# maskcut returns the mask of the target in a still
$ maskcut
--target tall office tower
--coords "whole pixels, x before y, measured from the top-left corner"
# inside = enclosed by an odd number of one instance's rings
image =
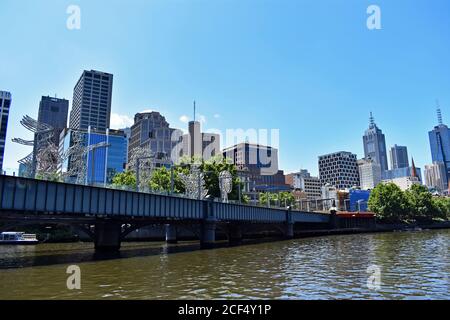
[[[220,154],[220,135],[212,133],[201,133],[200,121],[190,121],[188,125],[188,134],[183,136],[183,141],[182,154],[191,157],[200,157],[205,160],[217,155]]]
[[[435,190],[442,194],[448,193],[449,186],[447,177],[445,164],[442,162],[435,162],[429,165],[425,165],[425,169],[424,173],[425,179],[425,185],[430,188],[437,189]]]
[[[128,150],[128,158],[130,158],[133,150],[138,147],[148,148],[155,156],[155,160],[166,160],[169,164],[171,161],[172,149],[174,148],[179,140],[178,138],[182,136],[182,131],[177,129],[170,128],[169,124],[164,117],[159,112],[151,111],[144,111],[136,114],[134,118],[134,123],[131,129]]]
[[[376,125],[373,117],[371,112],[370,115],[370,121],[369,128],[365,132],[363,138],[364,150],[365,158],[371,158],[376,162],[380,164],[382,173],[386,170],[388,170],[387,157],[387,153],[385,141],[385,137],[381,130]]]
[[[51,140],[58,148],[59,144],[60,134],[67,125],[68,109],[69,104],[68,100],[64,99],[60,99],[47,96],[48,97],[42,96],[39,106],[38,117],[38,121],[52,126],[54,128],[54,132]],[[33,155],[33,159],[34,167],[36,164],[36,159],[38,150],[46,147],[43,143],[41,135],[35,133],[34,142]]]
[[[447,125],[443,124],[441,111],[439,106],[437,107],[438,125],[431,131],[429,131],[429,138],[432,160],[434,162],[443,162],[446,168],[447,180],[450,180],[450,130]]]
[[[396,169],[409,167],[409,162],[407,148],[406,146],[399,146],[395,145],[390,149],[391,169]]]
[[[319,175],[322,185],[329,184],[339,189],[349,188],[360,185],[360,180],[356,154],[349,152],[341,151],[333,153],[319,156]]]
[[[69,127],[73,129],[78,129],[87,130],[90,125],[93,130],[101,131],[105,131],[110,125],[111,102],[112,96],[113,78],[112,74],[93,70],[89,71],[84,71],[77,83],[74,89],[72,108],[70,115],[70,120]]]
[[[0,91],[0,120],[1,118],[0,127],[0,172],[3,172],[3,164],[5,144],[8,124],[9,112],[12,98],[10,92]]]
[[[366,190],[370,190],[376,187],[377,184],[381,182],[382,178],[381,170],[381,166],[376,162],[369,158],[370,159],[364,159],[358,160],[358,166],[360,179],[360,183],[361,189]]]

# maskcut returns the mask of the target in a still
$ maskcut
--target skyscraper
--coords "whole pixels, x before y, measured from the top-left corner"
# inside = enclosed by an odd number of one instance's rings
[[[390,149],[391,169],[396,169],[409,167],[409,162],[407,148],[406,146],[397,146],[396,144]]]
[[[80,129],[87,130],[90,125],[93,130],[101,131],[105,131],[110,125],[111,101],[112,97],[113,75],[111,74],[93,70],[89,71],[84,71],[77,83],[74,89],[72,108],[70,115],[70,122],[69,127],[73,129]]]
[[[425,183],[427,187],[432,188],[441,193],[445,193],[448,192],[448,182],[446,172],[447,174],[446,168],[443,162],[435,162],[429,165],[425,165],[425,170],[424,174],[425,178]]]
[[[329,184],[339,189],[349,188],[360,185],[360,181],[356,155],[349,152],[341,151],[330,154],[319,156],[319,177],[322,185]]]
[[[0,91],[0,121],[1,119],[0,126],[0,171],[3,172],[3,164],[5,144],[8,124],[9,112],[12,98],[10,92]]]
[[[56,145],[54,146],[59,146],[59,141],[60,135],[63,130],[67,125],[68,109],[69,104],[68,100],[64,99],[60,99],[47,96],[42,96],[39,106],[38,117],[38,121],[52,126],[54,128],[54,132],[52,138],[52,142]],[[34,140],[33,157],[33,165],[36,166],[36,159],[38,150],[45,147],[41,138],[39,134],[35,134]]]
[[[450,180],[450,130],[447,125],[443,124],[441,111],[439,106],[437,107],[438,125],[431,131],[429,131],[429,138],[432,160],[434,162],[443,162],[446,168],[447,180]]]
[[[381,169],[382,173],[386,170],[388,170],[387,157],[387,153],[385,141],[385,137],[381,130],[376,125],[373,117],[371,112],[370,114],[370,119],[369,128],[365,132],[363,138],[364,150],[365,158],[370,158],[374,161],[380,164]]]

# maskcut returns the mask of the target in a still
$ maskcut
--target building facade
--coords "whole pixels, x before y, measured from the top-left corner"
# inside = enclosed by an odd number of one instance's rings
[[[442,194],[448,194],[449,186],[445,164],[442,162],[435,162],[429,165],[425,165],[424,172],[424,178],[425,184],[428,188],[433,189],[437,191]]]
[[[359,173],[356,154],[349,152],[342,151],[320,156],[318,161],[319,169],[319,177],[322,185],[329,184],[339,189],[344,189],[354,187],[358,187],[360,183]]]
[[[450,181],[450,130],[447,125],[443,124],[441,112],[438,108],[438,125],[434,127],[432,131],[429,131],[429,139],[432,161],[435,162],[441,162],[445,164],[447,180]]]
[[[182,136],[182,140],[181,147],[180,156],[199,157],[205,160],[220,154],[220,135],[213,133],[201,133],[201,125],[199,121],[190,121],[188,125],[188,134]]]
[[[63,155],[74,144],[74,132],[81,134],[82,139],[82,143],[84,147],[92,146],[99,143],[104,142],[108,144],[108,147],[101,147],[90,151],[84,155],[84,161],[85,165],[83,167],[86,184],[110,184],[115,175],[124,171],[126,163],[127,149],[126,150],[127,143],[124,131],[107,129],[105,132],[92,130],[89,127],[88,130],[80,130],[66,129],[62,132],[61,136],[59,152]],[[73,164],[71,158],[67,158],[60,166],[59,170],[63,173],[68,172]],[[68,177],[67,182],[73,182],[76,177]]]
[[[72,108],[70,115],[70,119],[69,128],[76,129],[87,130],[89,126],[93,129],[105,132],[110,125],[111,103],[112,98],[113,76],[112,74],[93,70],[89,71],[84,71],[77,83],[74,89]]]
[[[165,118],[159,112],[151,111],[147,111],[145,112],[137,113],[134,118],[134,123],[130,131],[130,136],[128,150],[128,158],[130,158],[134,148],[140,147],[147,148],[160,160],[166,159],[169,163],[171,162],[172,152],[178,143],[182,134],[180,130],[171,128]]]
[[[408,177],[413,176],[413,168],[411,165],[410,167],[394,169],[392,170],[388,170],[383,173],[382,178],[384,180],[389,180],[397,178]],[[418,177],[419,181],[422,181],[422,175],[421,168],[417,167],[415,167],[416,175]]]
[[[251,183],[251,189],[260,192],[269,192],[290,191],[290,186],[285,183],[285,179],[284,172],[278,168],[278,150],[269,146],[249,143],[241,143],[223,150],[223,156],[229,159],[237,166],[238,170],[245,171]]]
[[[11,104],[12,100],[11,93],[4,91],[0,91],[0,121],[1,119],[0,126],[0,171],[3,172],[3,165],[5,145],[7,132],[8,122]]]
[[[321,198],[322,194],[321,187],[322,185],[318,177],[311,176],[308,170],[300,170],[299,172],[293,173],[286,175],[286,184],[290,185],[294,189],[303,191],[306,195],[307,199],[313,200]]]
[[[402,146],[394,145],[390,150],[391,169],[396,169],[409,167],[409,160],[408,156],[407,147],[406,146]]]
[[[365,158],[371,158],[376,162],[380,164],[382,172],[388,170],[387,157],[387,152],[386,148],[385,137],[381,130],[376,126],[371,112],[370,119],[369,128],[365,132],[363,137],[364,151]]]
[[[402,191],[405,191],[409,189],[412,185],[417,184],[421,184],[419,179],[417,177],[409,176],[404,176],[406,177],[402,177],[391,179],[383,180],[383,183],[393,183],[399,187]]]
[[[358,160],[358,165],[360,181],[360,185],[361,189],[366,190],[371,190],[375,188],[377,184],[378,184],[382,181],[382,177],[381,166],[376,162],[369,158],[370,159],[362,159]]]

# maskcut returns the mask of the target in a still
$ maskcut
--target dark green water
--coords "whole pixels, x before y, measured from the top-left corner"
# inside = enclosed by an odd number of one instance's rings
[[[43,244],[35,246],[0,246],[0,299],[208,299],[212,298],[289,299],[450,299],[449,283],[450,267],[449,253],[450,241],[450,230],[427,231],[321,237],[208,250],[191,250],[198,245],[189,242],[169,247],[162,243],[125,243],[119,257],[98,257],[93,254],[92,244]],[[67,276],[66,269],[71,263],[81,267],[81,290],[68,290],[66,284]],[[375,264],[380,268],[381,282],[379,291],[367,288],[367,268]]]

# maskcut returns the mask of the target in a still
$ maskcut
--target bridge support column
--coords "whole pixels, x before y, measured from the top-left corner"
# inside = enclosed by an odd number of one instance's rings
[[[166,238],[166,242],[169,244],[173,244],[177,243],[177,229],[175,225],[166,224],[165,226]]]
[[[290,239],[294,238],[294,223],[286,223],[285,226],[285,233],[284,235],[286,239]]]
[[[95,246],[95,250],[99,252],[111,252],[120,250],[121,240],[121,224],[116,222],[97,222],[95,225],[95,233],[94,238]]]
[[[229,225],[229,236],[228,234],[229,240],[229,244],[232,245],[238,245],[242,243],[242,230],[241,226],[233,224]]]
[[[206,220],[202,222],[201,229],[201,233],[200,246],[202,249],[206,249],[213,248],[215,244],[215,240],[216,222],[212,220]]]
[[[284,234],[285,238],[290,239],[294,238],[294,222],[292,216],[292,208],[293,207],[289,206],[286,211],[286,213],[285,230]]]

